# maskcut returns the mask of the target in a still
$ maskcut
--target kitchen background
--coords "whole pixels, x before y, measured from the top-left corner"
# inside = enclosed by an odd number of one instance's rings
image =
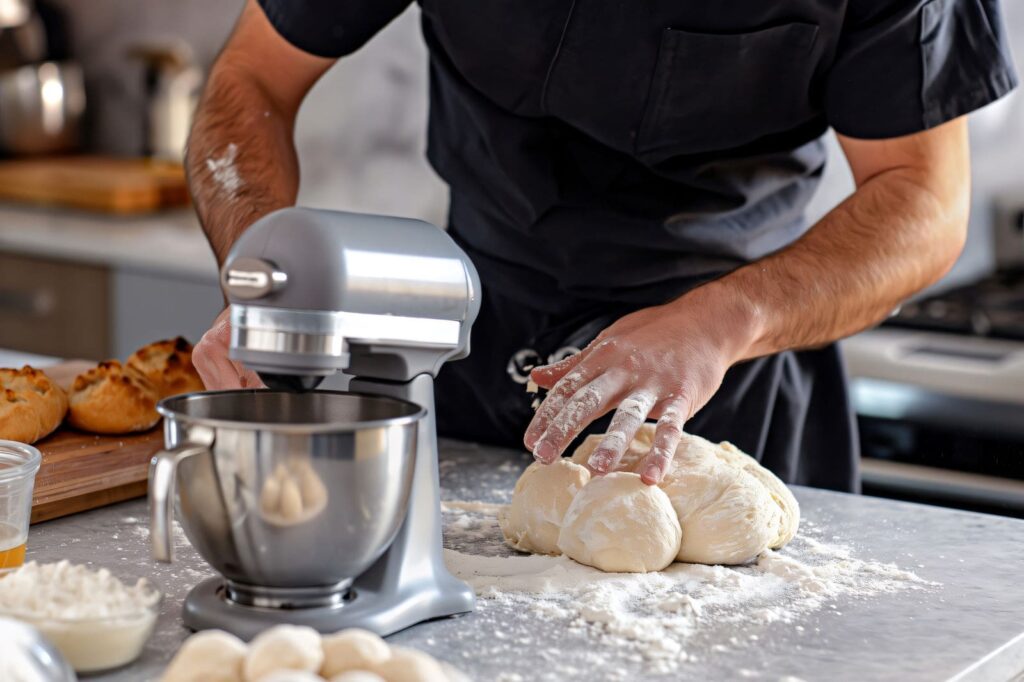
[[[892,325],[846,342],[865,451],[864,484],[869,492],[1024,516],[1024,276],[1024,97],[1018,93],[972,116],[973,207],[968,245],[955,270],[931,293],[941,297],[906,306]],[[0,203],[0,348],[67,357],[122,357],[151,340],[183,333],[195,341],[221,307],[215,264],[188,208],[117,217],[64,209],[22,207]],[[301,204],[420,217],[443,225],[447,190],[425,162],[426,55],[414,6],[356,55],[336,66],[316,87],[300,114],[297,137],[302,169]],[[50,57],[71,59],[82,67],[87,102],[82,127],[82,143],[91,154],[134,156],[175,144],[174,111],[196,88],[237,16],[242,0],[48,0],[37,7],[50,32]],[[832,139],[833,153],[822,188],[810,209],[812,217],[821,215],[853,189],[850,176]],[[1024,56],[1024,2],[1003,2],[1014,54]],[[16,16],[25,0],[0,0],[0,25]],[[9,51],[10,28],[0,28],[0,64]]]

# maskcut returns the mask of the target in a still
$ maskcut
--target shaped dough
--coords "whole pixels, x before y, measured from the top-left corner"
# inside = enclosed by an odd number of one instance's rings
[[[314,673],[320,670],[324,657],[319,632],[306,626],[278,625],[263,632],[253,639],[243,665],[244,682],[260,682],[262,678],[273,672],[288,670],[304,671]]]
[[[330,678],[329,682],[388,682],[375,673],[362,670],[355,670],[342,673]]]
[[[682,532],[679,521],[665,492],[656,486],[645,485],[636,473],[616,472],[591,480],[576,496],[565,515],[557,546],[569,557],[579,562],[608,572],[645,572],[663,570],[674,560],[679,551]]]
[[[324,659],[320,672],[323,677],[329,678],[348,671],[368,671],[387,660],[391,656],[388,644],[376,634],[365,630],[352,628],[322,637],[322,644]]]
[[[241,682],[243,662],[246,656],[247,648],[243,641],[231,634],[220,630],[205,630],[189,637],[176,654],[161,678],[161,682]]]
[[[559,555],[558,540],[563,518],[573,499],[590,479],[589,470],[563,458],[549,465],[536,462],[530,465],[519,478],[514,490],[511,505],[499,512],[499,524],[507,543],[516,550],[544,554]]]
[[[384,678],[388,682],[449,682],[441,666],[434,658],[420,651],[397,646],[391,648],[391,656],[388,660],[374,668],[373,672]]]

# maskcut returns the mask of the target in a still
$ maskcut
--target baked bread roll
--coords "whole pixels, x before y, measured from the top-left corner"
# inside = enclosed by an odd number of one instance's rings
[[[196,391],[204,390],[204,386],[191,360],[193,347],[184,337],[155,342],[139,349],[127,360],[126,365],[142,374],[156,390],[160,398]]]
[[[130,367],[124,367],[117,360],[108,360],[75,378],[69,398],[70,406],[68,420],[71,425],[82,430],[105,434],[120,434],[147,430],[156,424],[160,417],[155,408],[159,397],[157,391],[144,375]]]
[[[48,435],[60,425],[68,409],[68,399],[63,390],[41,371],[26,365],[19,370],[5,368],[0,370],[0,439],[12,440],[31,444]]]

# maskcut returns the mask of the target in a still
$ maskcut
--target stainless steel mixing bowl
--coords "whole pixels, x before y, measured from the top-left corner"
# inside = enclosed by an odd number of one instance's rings
[[[155,558],[170,561],[174,541],[171,523],[176,486],[179,518],[188,539],[208,563],[227,578],[227,597],[239,603],[261,606],[309,606],[321,599],[339,599],[350,580],[364,572],[391,544],[406,514],[414,470],[417,425],[426,412],[414,403],[385,397],[336,392],[295,393],[259,390],[192,393],[163,400],[157,408],[165,418],[166,450],[154,456],[150,474],[151,528]]]

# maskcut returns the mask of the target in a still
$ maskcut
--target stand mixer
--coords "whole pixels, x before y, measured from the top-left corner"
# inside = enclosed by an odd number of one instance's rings
[[[270,389],[194,393],[165,399],[158,408],[165,418],[166,449],[155,456],[149,473],[153,553],[158,560],[171,561],[175,499],[182,528],[195,548],[221,575],[197,584],[184,601],[183,620],[191,629],[222,628],[247,639],[273,624],[288,622],[330,632],[357,625],[385,635],[425,620],[472,611],[475,602],[470,588],[450,575],[443,562],[433,379],[445,361],[468,356],[470,329],[479,309],[480,283],[471,261],[444,232],[422,221],[288,207],[261,218],[238,239],[222,271],[222,286],[231,305],[231,358],[256,371]]]

